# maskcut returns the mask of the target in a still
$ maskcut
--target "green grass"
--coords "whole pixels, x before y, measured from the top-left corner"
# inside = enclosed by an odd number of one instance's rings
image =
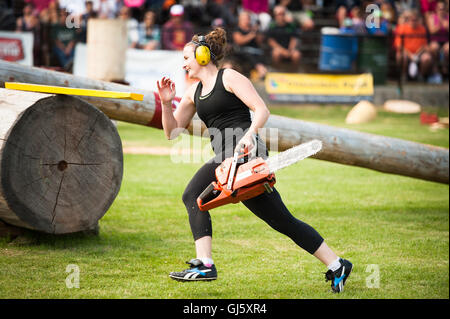
[[[296,217],[314,226],[339,255],[352,261],[355,267],[342,295],[329,293],[329,283],[324,283],[325,266],[282,235],[272,230],[240,204],[221,207],[211,212],[214,231],[213,257],[218,267],[219,280],[207,283],[180,283],[169,279],[167,272],[184,269],[184,261],[194,257],[194,246],[181,196],[185,186],[201,163],[173,164],[168,156],[124,154],[124,177],[119,195],[106,215],[100,220],[100,236],[73,235],[59,236],[28,234],[13,241],[0,238],[0,298],[261,298],[449,298],[449,186],[400,176],[384,174],[366,169],[309,159],[277,173],[277,187],[288,207]],[[343,123],[349,107],[299,108],[276,107],[271,109],[272,113],[363,131],[448,147],[448,129],[434,132],[419,124],[417,115],[396,115],[380,112],[376,120],[365,125],[349,126]],[[119,122],[119,129],[124,145],[170,147],[177,141],[165,141],[162,131]],[[66,288],[66,266],[74,263],[80,268],[80,288]],[[366,281],[370,279],[369,265],[378,265],[380,278],[379,288],[369,288]]]

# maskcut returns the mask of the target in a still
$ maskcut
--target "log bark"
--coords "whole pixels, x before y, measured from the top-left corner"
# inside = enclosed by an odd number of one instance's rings
[[[445,148],[417,143],[394,138],[370,134],[278,116],[271,115],[265,127],[269,131],[270,139],[265,139],[269,147],[275,145],[281,151],[312,139],[320,139],[323,143],[323,150],[313,157],[318,159],[367,168],[386,173],[396,174],[431,181],[449,184],[449,150]],[[68,74],[24,66],[10,62],[0,61],[0,86],[5,81],[12,81],[95,89],[123,91],[129,91],[130,87],[122,85],[78,77]],[[110,118],[127,122],[161,128],[161,104],[155,92],[138,89],[132,89],[137,93],[144,94],[144,101],[140,102],[132,101],[92,98],[82,98],[99,108]],[[189,132],[203,134],[205,128],[203,124],[201,130],[194,130],[195,121],[199,121],[197,114],[189,127]]]
[[[48,233],[61,234],[97,229],[98,221],[106,212],[119,192],[123,171],[123,158],[121,141],[115,127],[103,113],[90,104],[75,97],[63,95],[55,95],[0,89],[0,219],[9,224]]]

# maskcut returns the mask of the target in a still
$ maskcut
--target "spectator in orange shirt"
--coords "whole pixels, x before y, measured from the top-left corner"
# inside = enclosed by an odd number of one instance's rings
[[[415,79],[420,73],[420,76],[425,77],[429,75],[432,67],[432,57],[429,51],[427,40],[427,32],[424,26],[420,20],[417,12],[412,10],[404,12],[403,17],[404,23],[399,24],[396,29],[394,44],[396,51],[396,58],[397,64],[401,69],[402,75],[406,74],[407,70],[410,78]]]

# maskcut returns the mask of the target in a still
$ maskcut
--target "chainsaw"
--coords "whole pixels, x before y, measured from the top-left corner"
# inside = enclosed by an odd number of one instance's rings
[[[216,180],[209,185],[197,198],[197,205],[201,211],[206,211],[230,203],[237,203],[257,196],[265,192],[269,193],[273,192],[273,187],[276,181],[275,176],[275,172],[286,167],[315,154],[321,150],[323,144],[318,140],[313,140],[296,146],[270,157],[266,160],[261,157],[252,157],[253,153],[248,151],[248,148],[239,148],[232,157],[226,159],[215,169]],[[252,149],[256,150],[256,143]]]

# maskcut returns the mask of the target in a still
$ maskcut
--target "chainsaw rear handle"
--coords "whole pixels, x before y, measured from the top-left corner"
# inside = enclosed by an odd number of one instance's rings
[[[215,183],[213,182],[207,186],[202,193],[198,196],[198,200],[200,203],[201,206],[204,203],[206,203],[213,199],[217,193],[218,192],[215,188]],[[215,190],[217,191],[215,192],[214,192]]]
[[[255,133],[252,133],[251,137],[252,137],[253,148],[252,149],[250,153],[249,149],[249,145],[244,145],[246,144],[240,143],[238,144],[235,150],[235,154],[236,152],[239,154],[239,158],[241,158],[248,155],[249,157],[249,159],[256,157],[257,143],[257,137]]]

